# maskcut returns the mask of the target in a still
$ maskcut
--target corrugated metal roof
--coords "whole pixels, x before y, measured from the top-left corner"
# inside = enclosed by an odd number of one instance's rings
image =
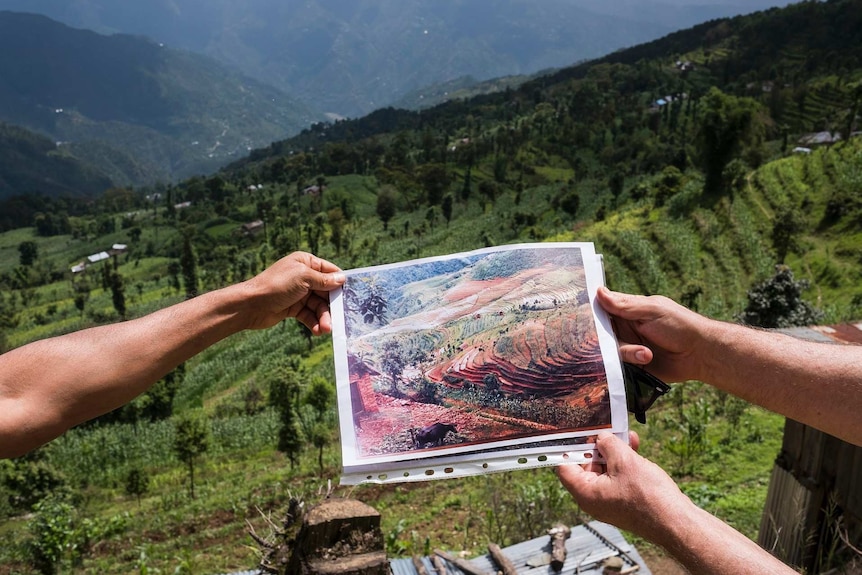
[[[572,527],[571,537],[566,541],[567,557],[560,575],[601,575],[605,559],[621,555],[614,545],[639,566],[637,573],[641,575],[652,575],[636,550],[614,526],[597,521],[593,521],[586,525]],[[550,539],[547,535],[513,545],[502,550],[515,566],[520,575],[547,575],[556,573],[549,567]],[[418,575],[411,558],[390,560],[390,567],[393,575]],[[490,574],[496,573],[498,569],[491,559],[490,554],[469,560],[473,566]],[[449,574],[457,575],[465,573],[449,562],[443,560]],[[436,573],[429,558],[424,556],[422,560],[428,573]],[[613,545],[608,545],[603,538]]]
[[[776,331],[802,339],[827,343],[858,344],[862,344],[862,323],[848,323],[839,325],[823,326],[797,327],[776,329]]]

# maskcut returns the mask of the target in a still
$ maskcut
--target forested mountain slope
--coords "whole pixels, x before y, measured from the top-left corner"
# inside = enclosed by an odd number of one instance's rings
[[[66,146],[66,153],[94,165],[118,184],[137,184],[171,180],[211,171],[253,148],[295,133],[316,118],[309,109],[277,90],[243,76],[204,57],[177,51],[136,36],[105,36],[68,27],[41,16],[0,11],[0,120],[42,133]]]
[[[547,68],[566,66],[655,38],[684,27],[715,18],[787,4],[789,0],[638,0],[610,0],[600,3],[582,0],[473,0],[466,2],[459,0],[255,0],[238,3],[232,0],[157,0],[135,3],[106,0],[38,0],[0,0],[0,9],[40,12],[70,25],[108,33],[118,32],[145,35],[169,46],[205,54],[317,106],[321,111],[355,117],[394,103],[409,92],[470,74],[480,80],[515,74],[532,74]]]

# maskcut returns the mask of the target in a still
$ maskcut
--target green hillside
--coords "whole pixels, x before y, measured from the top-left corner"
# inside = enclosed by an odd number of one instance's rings
[[[311,122],[321,118],[287,94],[244,76],[207,58],[179,51],[139,37],[119,35],[107,36],[70,28],[41,16],[0,11],[0,120],[38,132],[62,144],[64,153],[97,167],[118,185],[138,185],[170,181],[212,171],[254,148],[296,133]],[[31,192],[22,188],[14,193]]]
[[[111,186],[111,180],[104,176],[102,172],[77,160],[67,154],[52,141],[30,131],[0,122],[0,198],[8,197],[16,194],[41,193],[54,196],[69,195],[93,195],[101,193]]]
[[[98,266],[72,278],[69,266],[118,242],[130,248],[115,261],[124,286],[126,318],[181,300],[186,290],[180,260],[185,237],[196,253],[197,288],[208,290],[248,278],[284,253],[303,248],[335,262],[345,269],[515,242],[592,241],[604,256],[607,283],[614,289],[667,295],[713,317],[733,321],[744,309],[749,288],[772,277],[781,261],[810,286],[802,295],[821,311],[823,324],[862,317],[862,202],[862,142],[856,133],[862,64],[850,36],[862,27],[862,8],[857,1],[803,3],[747,18],[717,21],[526,83],[516,89],[414,112],[385,109],[356,120],[315,125],[292,139],[275,143],[220,172],[159,190],[113,191],[89,206],[45,204],[0,236],[0,343],[5,348],[121,317]],[[64,571],[99,573],[176,569],[210,573],[252,568],[255,563],[245,522],[266,534],[261,512],[278,514],[297,493],[313,499],[340,472],[331,345],[327,339],[308,341],[296,325],[286,324],[267,331],[239,334],[202,353],[133,404],[93,424],[71,431],[31,458],[0,465],[0,532],[10,543],[0,551],[0,572],[33,572],[34,549],[51,550]],[[647,426],[632,423],[643,439],[642,451],[672,473],[694,502],[756,537],[772,464],[780,448],[783,419],[691,381],[679,385],[650,412]],[[575,522],[583,517],[549,469],[414,485],[336,489],[378,507],[390,555],[408,555],[436,547],[478,555],[490,540],[503,545],[538,535],[554,521]],[[194,500],[186,493],[186,468],[173,456],[174,421],[191,413],[206,417],[211,447],[198,463]],[[276,448],[280,416],[268,400],[293,383],[301,390],[292,405],[304,444],[295,467]],[[821,131],[841,136],[835,143],[794,151],[803,135]],[[240,226],[260,217],[267,227],[257,235],[242,234]],[[143,472],[150,480],[138,495],[128,480]],[[55,493],[29,516],[43,491]],[[650,558],[662,552],[636,542]],[[772,58],[755,57],[770,43]]]

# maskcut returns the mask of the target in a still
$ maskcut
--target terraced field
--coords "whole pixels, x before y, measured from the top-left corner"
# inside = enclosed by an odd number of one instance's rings
[[[409,316],[400,317],[356,339],[350,349],[352,401],[360,448],[366,455],[411,450],[409,430],[440,422],[452,423],[459,429],[440,445],[431,448],[529,436],[548,431],[606,427],[611,422],[605,370],[582,269],[545,265],[520,271],[510,276],[479,280],[462,277],[452,282],[432,281],[440,290],[422,297],[429,303]],[[393,348],[401,350],[402,370],[391,370]]]

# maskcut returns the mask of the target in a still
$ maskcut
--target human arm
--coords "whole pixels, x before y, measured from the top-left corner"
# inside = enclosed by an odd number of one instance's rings
[[[587,464],[586,469],[574,464],[557,467],[557,473],[561,481],[583,510],[597,519],[610,523],[644,538],[662,547],[691,573],[707,573],[715,575],[776,574],[792,574],[796,572],[761,548],[754,542],[711,514],[697,507],[679,489],[672,479],[658,466],[642,457],[617,437],[608,433],[602,433],[597,440],[597,447],[607,464]]]
[[[810,342],[774,332],[708,319],[662,296],[642,296],[623,294],[600,288],[597,297],[598,302],[610,315],[621,343],[620,350],[623,360],[646,366],[649,371],[665,381],[699,380],[773,411],[857,445],[862,445],[862,419],[858,415],[862,407],[862,346]]]
[[[28,344],[0,356],[0,457],[19,456],[58,436],[71,427],[123,405],[144,391],[178,365],[215,343],[236,332],[269,327],[288,317],[295,317],[318,335],[331,330],[327,292],[343,284],[344,278],[335,265],[310,254],[298,252],[283,258],[250,280],[208,293],[137,319],[93,328]]]

